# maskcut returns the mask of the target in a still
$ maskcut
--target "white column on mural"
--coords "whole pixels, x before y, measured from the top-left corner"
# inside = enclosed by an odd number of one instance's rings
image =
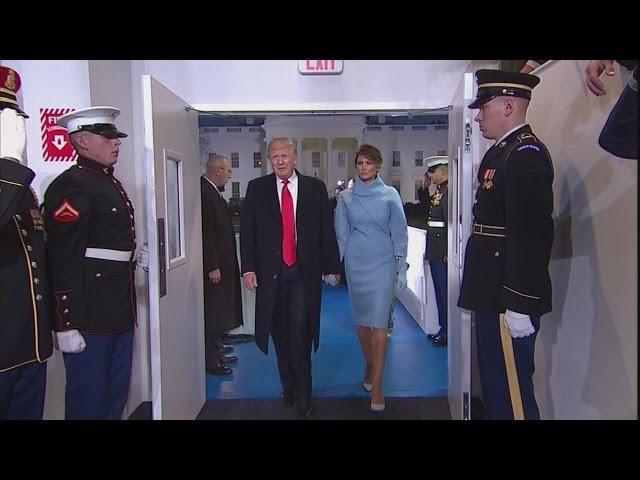
[[[330,196],[332,195],[336,185],[335,172],[335,167],[333,155],[333,138],[327,138],[326,141],[327,146],[326,151],[326,159],[325,178],[327,185],[328,192]]]
[[[298,170],[304,173],[304,169],[303,167],[304,163],[302,147],[302,139],[294,138],[295,145],[296,149],[296,152],[298,156],[298,164],[297,166]]]
[[[268,147],[270,143],[273,139],[275,137],[265,137],[266,143],[266,148],[265,146],[266,150],[267,148],[265,161],[266,163],[266,174],[274,173],[273,172],[273,171],[271,163],[269,159],[269,156]]]

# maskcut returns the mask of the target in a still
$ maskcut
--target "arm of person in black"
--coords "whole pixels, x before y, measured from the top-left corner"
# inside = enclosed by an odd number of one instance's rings
[[[215,219],[214,207],[212,203],[212,199],[208,196],[204,190],[204,185],[202,185],[201,198],[202,225],[203,249],[203,261],[204,269],[207,275],[220,267],[220,261],[218,253],[217,236],[215,229],[216,224]]]
[[[84,289],[84,261],[88,238],[91,213],[91,199],[76,179],[70,176],[60,176],[50,185],[45,194],[45,228],[47,232],[47,255],[54,310],[53,327],[55,331],[82,329],[86,322],[86,301]]]
[[[15,213],[25,195],[29,193],[29,186],[35,177],[35,173],[27,167],[22,165],[13,159],[5,158],[0,158],[0,228],[4,227],[10,220]]]
[[[318,189],[319,199],[321,206],[320,211],[322,215],[320,220],[322,231],[322,265],[324,274],[340,274],[340,260],[333,218],[332,212],[329,205],[327,188],[324,183],[320,182]]]
[[[553,237],[553,222],[551,218],[553,207],[553,167],[546,148],[540,142],[517,145],[509,155],[506,161],[505,171],[506,221],[505,274],[502,295],[503,305],[506,309],[523,314],[540,315],[548,309],[550,290],[548,268]]]
[[[241,274],[248,272],[256,272],[257,268],[255,255],[256,253],[256,214],[255,205],[256,199],[254,198],[256,194],[254,181],[250,181],[247,187],[245,198],[242,208],[240,222],[240,243],[241,265]]]

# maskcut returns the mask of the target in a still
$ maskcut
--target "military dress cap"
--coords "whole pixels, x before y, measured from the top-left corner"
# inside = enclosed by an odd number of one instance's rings
[[[439,165],[447,165],[448,163],[448,157],[446,156],[431,156],[433,157],[428,157],[424,160],[426,160],[426,164],[429,169],[433,168]]]
[[[29,117],[20,107],[17,101],[17,93],[21,85],[20,75],[14,70],[4,66],[0,66],[0,110],[6,108],[11,108],[17,111],[22,116],[29,119]]]
[[[115,124],[115,118],[120,114],[120,110],[116,108],[107,106],[98,106],[73,111],[58,118],[57,124],[67,129],[69,135],[80,132],[88,132],[101,135],[110,138],[126,138],[128,135],[118,130]]]
[[[499,96],[511,96],[531,99],[531,91],[540,81],[539,77],[529,74],[499,70],[481,69],[476,72],[478,88],[476,98],[468,107],[474,109]]]

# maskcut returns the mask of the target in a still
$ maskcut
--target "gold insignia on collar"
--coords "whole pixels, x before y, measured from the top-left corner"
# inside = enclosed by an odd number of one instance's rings
[[[517,140],[522,143],[524,140],[531,139],[534,141],[537,141],[537,138],[531,134],[524,132],[526,133],[522,133],[517,136]]]

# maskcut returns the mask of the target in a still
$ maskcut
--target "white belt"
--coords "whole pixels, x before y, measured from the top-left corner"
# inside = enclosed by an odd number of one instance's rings
[[[108,260],[119,261],[123,261],[127,262],[131,260],[132,255],[132,251],[124,251],[108,249],[94,248],[87,248],[85,253],[85,257]]]
[[[446,226],[445,222],[441,221],[428,221],[427,224],[428,227],[444,227]]]

